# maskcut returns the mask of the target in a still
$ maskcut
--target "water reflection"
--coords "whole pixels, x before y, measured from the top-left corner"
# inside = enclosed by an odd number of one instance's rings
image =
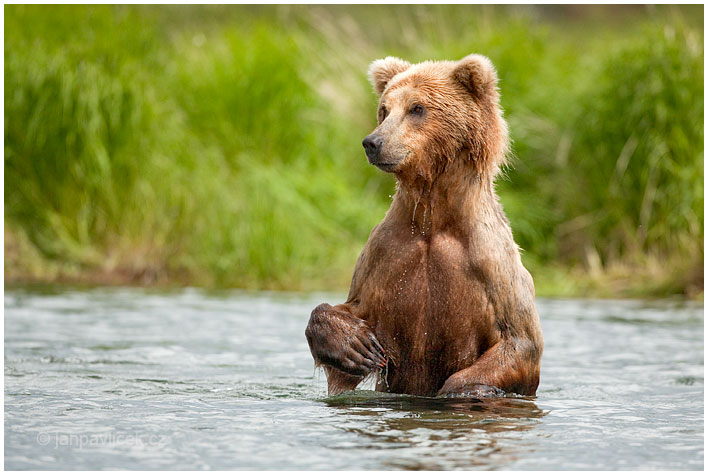
[[[342,449],[377,449],[391,452],[384,464],[387,468],[413,470],[480,469],[498,466],[501,459],[513,462],[521,451],[525,453],[532,442],[527,436],[521,445],[521,434],[532,429],[547,412],[538,408],[531,398],[434,398],[393,395],[368,391],[354,391],[323,400],[327,405],[339,414],[343,431],[358,435],[360,443],[355,448],[350,445],[332,447]]]

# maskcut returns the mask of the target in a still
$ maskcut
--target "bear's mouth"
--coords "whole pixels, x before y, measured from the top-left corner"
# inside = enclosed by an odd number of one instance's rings
[[[374,163],[375,166],[381,170],[387,172],[391,172],[395,170],[399,163],[398,162],[394,163],[378,162],[379,163]]]

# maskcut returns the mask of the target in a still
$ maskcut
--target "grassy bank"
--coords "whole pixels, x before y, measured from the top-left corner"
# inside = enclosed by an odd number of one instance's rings
[[[358,251],[387,208],[394,189],[393,179],[367,166],[359,142],[375,126],[375,98],[364,76],[369,61],[390,54],[410,60],[459,58],[473,51],[488,55],[499,68],[503,104],[514,142],[515,158],[497,187],[540,294],[640,295],[697,294],[703,289],[703,8],[571,9],[464,6],[257,7],[5,6],[5,281],[65,281],[152,283],[287,289],[346,289]]]

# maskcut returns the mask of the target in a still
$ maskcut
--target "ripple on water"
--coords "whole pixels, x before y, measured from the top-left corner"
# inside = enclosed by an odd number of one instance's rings
[[[322,301],[341,301],[343,296],[229,292],[206,293],[192,289],[162,293],[137,289],[104,289],[37,292],[12,288],[5,293],[5,467],[9,469],[412,469],[440,470],[455,469],[703,469],[703,306],[673,302],[538,300],[546,344],[538,398],[424,398],[359,390],[327,398],[323,373],[314,370],[303,330],[311,309]]]

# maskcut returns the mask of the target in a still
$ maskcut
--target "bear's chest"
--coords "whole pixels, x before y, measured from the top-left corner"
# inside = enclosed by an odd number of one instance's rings
[[[412,393],[426,394],[442,383],[449,374],[471,364],[483,350],[488,339],[488,307],[484,290],[470,270],[469,256],[463,244],[452,236],[442,233],[426,238],[420,234],[398,238],[395,245],[379,245],[370,249],[372,257],[367,273],[369,277],[363,287],[360,298],[362,314],[390,356],[394,367],[388,383],[395,385],[390,390]]]

